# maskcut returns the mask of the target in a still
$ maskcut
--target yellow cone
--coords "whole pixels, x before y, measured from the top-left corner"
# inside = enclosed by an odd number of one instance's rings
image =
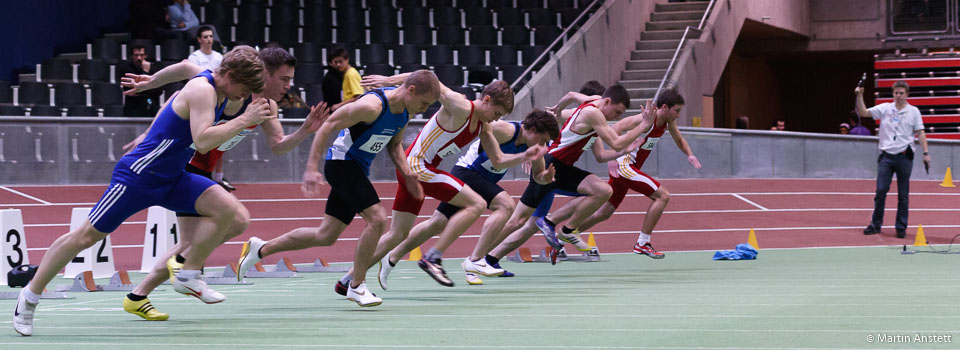
[[[422,257],[422,253],[420,247],[417,247],[409,253],[408,261],[418,261],[423,258]]]
[[[757,240],[756,235],[754,229],[751,228],[749,232],[748,239],[748,244],[750,244],[754,248],[758,250],[760,249]]]
[[[928,245],[923,230],[922,225],[918,225],[914,246],[926,246]]]
[[[941,184],[939,185],[942,187],[947,187],[951,188],[955,187],[954,182],[953,184],[951,169],[952,168],[948,167],[945,174],[944,178]]]
[[[595,240],[594,235],[591,231],[588,236],[588,243],[587,241],[588,246],[593,247],[597,247],[597,244]]]

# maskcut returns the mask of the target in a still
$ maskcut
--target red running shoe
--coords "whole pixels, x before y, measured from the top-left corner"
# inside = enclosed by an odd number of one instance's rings
[[[633,250],[634,253],[639,254],[646,255],[654,259],[661,259],[665,257],[665,255],[655,250],[649,242],[641,246],[639,243],[635,243]]]

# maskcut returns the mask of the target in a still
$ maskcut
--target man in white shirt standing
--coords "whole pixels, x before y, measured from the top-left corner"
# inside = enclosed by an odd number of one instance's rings
[[[878,174],[874,208],[871,222],[862,232],[867,235],[880,233],[883,219],[886,196],[889,191],[893,174],[897,175],[898,204],[895,228],[897,237],[903,239],[906,235],[909,201],[909,181],[913,165],[914,152],[913,147],[915,135],[919,135],[919,139],[923,152],[923,161],[928,167],[931,160],[928,151],[928,147],[921,115],[918,108],[907,103],[909,87],[905,81],[896,81],[892,87],[894,102],[883,103],[867,109],[863,99],[863,87],[858,87],[855,91],[857,98],[857,112],[862,117],[870,117],[880,122],[879,135],[878,133],[880,154],[878,158]]]
[[[188,58],[189,61],[197,65],[207,69],[214,70],[219,67],[223,57],[221,53],[212,50],[212,47],[214,39],[214,33],[213,28],[207,25],[199,26],[197,33],[197,38],[200,48],[192,53]]]

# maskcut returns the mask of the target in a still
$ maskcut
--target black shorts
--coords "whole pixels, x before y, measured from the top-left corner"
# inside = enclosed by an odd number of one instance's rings
[[[324,174],[326,181],[330,184],[331,189],[326,206],[325,213],[339,220],[345,224],[349,224],[355,215],[380,202],[377,192],[359,164],[352,160],[326,160],[324,167]]]
[[[476,171],[460,166],[455,166],[451,172],[451,174],[462,181],[481,196],[486,201],[488,208],[495,196],[504,191],[499,185],[491,181]],[[443,202],[436,208],[439,212],[449,219],[453,215],[462,208]]]
[[[204,171],[188,163],[185,168],[185,172],[196,174],[207,178],[212,180],[212,173]],[[202,217],[203,215],[192,213],[177,212],[176,215],[178,217]]]
[[[535,182],[532,177],[520,200],[525,205],[532,208],[537,208],[543,198],[553,190],[558,189],[574,192],[578,192],[578,188],[581,182],[591,173],[571,165],[567,165],[554,159],[551,155],[547,154],[544,158],[546,166],[553,165],[555,169],[555,181],[546,185],[541,185]]]

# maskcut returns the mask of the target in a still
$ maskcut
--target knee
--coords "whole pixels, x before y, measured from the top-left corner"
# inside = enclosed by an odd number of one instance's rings
[[[83,230],[77,231],[72,234],[71,241],[76,245],[80,246],[84,248],[92,246],[105,237],[105,235],[99,233],[94,230],[90,229]]]
[[[248,210],[241,204],[237,203],[235,212],[233,216],[233,220],[232,224],[233,230],[230,230],[237,232],[237,234],[246,230],[250,223],[250,214]]]
[[[470,200],[466,209],[470,210],[478,214],[482,213],[486,205],[485,201],[479,195],[473,194],[475,195],[470,196]]]
[[[671,198],[671,195],[669,191],[665,188],[661,187],[659,190],[661,193],[657,199],[665,203],[669,202]]]
[[[504,215],[510,215],[516,208],[516,206],[514,202],[510,201],[511,202],[504,203],[500,203],[495,209],[495,211],[502,213]]]
[[[379,234],[383,234],[387,230],[388,224],[387,213],[383,210],[377,210],[370,215],[367,223],[373,230]]]
[[[337,236],[323,230],[318,229],[315,235],[315,240],[317,245],[322,246],[330,246],[336,243]]]
[[[608,184],[604,183],[602,185],[597,188],[596,196],[603,199],[604,201],[608,199],[612,196],[613,192],[613,191],[612,187]]]

